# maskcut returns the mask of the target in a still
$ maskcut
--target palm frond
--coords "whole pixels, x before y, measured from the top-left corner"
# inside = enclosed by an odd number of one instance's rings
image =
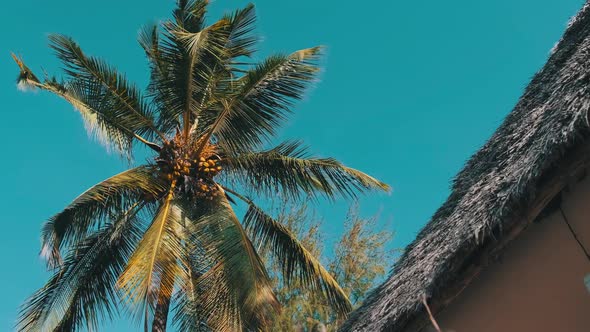
[[[225,51],[224,55],[227,61],[232,61],[239,57],[244,56],[248,57],[252,55],[255,50],[253,49],[254,45],[258,42],[259,38],[253,33],[255,28],[256,18],[255,8],[253,4],[248,4],[247,6],[230,14],[225,15],[222,19],[228,22],[226,29],[227,29],[226,38],[224,45]]]
[[[247,231],[252,237],[254,243],[259,246],[268,248],[279,264],[281,264],[284,281],[288,284],[298,283],[301,287],[311,290],[323,295],[329,304],[341,317],[345,317],[352,309],[351,303],[343,290],[331,274],[327,271],[313,254],[307,250],[288,227],[280,223],[267,214],[249,199],[234,192],[249,205],[248,209],[244,217],[244,223]]]
[[[209,136],[213,136],[225,150],[234,154],[256,148],[275,135],[276,131],[286,118],[294,101],[302,98],[305,91],[319,70],[315,63],[320,54],[321,48],[316,47],[298,51],[288,56],[280,55],[271,56],[239,79],[237,91],[226,101],[210,127],[205,129]]]
[[[45,286],[28,299],[21,309],[17,325],[17,331],[73,331],[84,327],[89,330],[96,330],[100,322],[105,317],[112,318],[117,315],[118,291],[115,286],[118,275],[122,272],[126,262],[139,238],[141,230],[139,226],[138,213],[146,204],[142,203],[133,206],[113,220],[78,243],[70,250],[61,267],[51,278]]]
[[[280,306],[273,292],[267,272],[261,260],[242,226],[238,220],[224,195],[220,195],[205,205],[201,203],[193,218],[195,227],[193,233],[202,245],[207,255],[211,260],[207,270],[196,280],[195,287],[197,294],[198,305],[210,327],[217,331],[240,331],[246,328],[251,328],[255,330],[268,324],[270,317],[278,311]]]
[[[197,111],[203,95],[209,82],[216,62],[218,62],[223,51],[223,43],[227,21],[221,20],[216,23],[197,32],[191,32],[171,22],[166,23],[160,48],[161,59],[166,74],[156,77],[156,81],[151,84],[158,88],[154,93],[154,99],[160,110],[159,126],[166,132],[170,132],[182,125],[184,131],[187,131],[194,118],[193,113]]]
[[[250,5],[245,8],[223,18],[208,27],[203,27],[203,22],[196,24],[190,29],[177,17],[176,22],[167,22],[164,26],[164,32],[162,40],[159,45],[159,52],[160,58],[164,64],[162,72],[167,73],[158,77],[154,77],[150,86],[158,87],[153,95],[161,111],[159,122],[167,133],[181,126],[184,133],[188,134],[196,119],[203,110],[210,114],[211,101],[217,91],[227,95],[227,90],[219,87],[224,86],[231,77],[230,71],[234,70],[235,58],[242,56],[249,56],[253,51],[252,47],[257,39],[252,33],[254,28],[255,17],[254,6]],[[201,8],[196,11],[201,13]]]
[[[166,137],[156,128],[154,111],[136,87],[128,82],[125,76],[103,61],[95,57],[86,56],[76,42],[70,38],[62,35],[49,35],[50,47],[54,49],[58,57],[63,62],[66,74],[71,77],[74,84],[78,86],[78,90],[82,93],[87,104],[114,119],[123,127],[128,128],[133,132],[151,139],[158,137],[162,140]]]
[[[388,185],[362,172],[345,166],[335,159],[331,158],[319,158],[309,157],[307,150],[300,142],[285,142],[267,151],[244,153],[236,157],[224,159],[224,169],[247,187],[258,193],[274,197],[277,192],[283,193],[289,198],[299,198],[301,194],[316,196],[318,192],[329,198],[339,195],[355,198],[358,192],[363,192],[369,190],[381,190],[386,191],[390,189]]]
[[[150,312],[155,309],[160,293],[164,293],[167,298],[171,297],[174,289],[174,285],[177,279],[182,277],[184,266],[181,236],[180,211],[172,202],[173,195],[173,187],[162,201],[152,223],[142,238],[130,259],[125,270],[120,276],[117,285],[122,291],[127,302],[139,313],[144,312],[144,322],[147,327]]]
[[[207,332],[211,330],[207,323],[207,315],[200,301],[203,293],[208,290],[199,289],[198,279],[211,267],[210,260],[200,249],[195,247],[196,241],[187,241],[188,245],[186,249],[187,273],[185,274],[186,278],[179,283],[179,290],[175,299],[174,315],[173,321],[179,331],[194,332]]]
[[[208,257],[197,236],[199,226],[187,215],[187,211],[193,211],[192,216],[195,217],[195,206],[189,203],[190,199],[178,202],[181,213],[181,221],[185,234],[183,235],[184,243],[184,257],[186,272],[182,275],[186,277],[181,279],[178,285],[179,288],[173,301],[175,304],[173,321],[178,330],[190,332],[206,332],[210,331],[207,325],[205,314],[199,302],[199,293],[203,292],[198,290],[197,280],[213,265],[212,257]]]
[[[40,81],[30,68],[24,64],[22,58],[13,53],[10,53],[13,59],[19,67],[20,70],[19,75],[17,78],[17,84],[20,89],[25,90],[28,88],[35,88],[40,82]]]
[[[218,61],[212,66],[211,75],[209,76],[207,85],[201,96],[201,101],[196,112],[197,123],[199,124],[198,131],[194,131],[193,135],[201,135],[215,120],[222,107],[218,102],[228,97],[228,94],[232,92],[236,84],[235,74],[243,71],[240,66],[245,64],[239,61],[241,57],[248,57],[252,55],[254,51],[254,46],[259,38],[253,33],[255,28],[256,16],[253,4],[249,4],[244,8],[223,17],[222,21],[228,22],[222,27],[222,31],[218,34],[219,40],[219,44],[223,44],[223,52],[216,56]]]
[[[165,63],[163,61],[160,47],[160,36],[161,32],[157,24],[149,24],[141,27],[138,37],[138,41],[145,53],[150,65],[151,76],[150,79],[150,84],[148,87],[148,93],[153,94],[158,88],[153,84],[161,77],[167,75]]]
[[[147,57],[150,62],[155,63],[158,67],[160,62],[159,45],[160,43],[159,38],[160,32],[157,24],[149,24],[142,27],[139,32],[138,37],[138,42],[146,54]]]
[[[165,185],[158,178],[154,177],[154,169],[149,166],[141,166],[120,173],[90,188],[78,197],[61,212],[52,217],[44,226],[42,232],[42,254],[46,259],[50,268],[58,267],[61,263],[61,256],[60,249],[66,244],[75,243],[85,238],[94,228],[99,227],[118,214],[139,201],[153,201],[163,193]]]
[[[208,0],[179,0],[173,14],[177,25],[181,27],[185,30],[189,32],[197,32],[202,30],[205,21],[205,17],[207,10]]]
[[[131,129],[124,126],[113,113],[107,112],[103,112],[103,108],[96,108],[96,104],[90,104],[90,102],[85,96],[85,90],[75,81],[64,83],[59,82],[54,78],[48,79],[42,81],[24,64],[22,60],[13,54],[13,56],[20,69],[20,73],[17,82],[20,87],[35,89],[41,89],[55,94],[70,103],[82,116],[87,130],[91,135],[96,137],[108,149],[113,148],[124,157],[130,158],[132,154],[132,143],[135,139],[158,151],[160,148],[156,143],[150,142]]]

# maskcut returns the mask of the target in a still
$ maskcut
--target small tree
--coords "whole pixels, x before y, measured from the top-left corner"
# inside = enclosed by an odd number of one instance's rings
[[[345,232],[335,247],[335,254],[329,265],[329,269],[349,298],[354,307],[359,306],[369,290],[373,288],[375,281],[384,275],[391,261],[391,252],[385,249],[386,245],[392,238],[392,233],[386,230],[376,231],[378,218],[376,215],[368,218],[363,218],[359,213],[358,206],[353,206],[348,213],[345,228]]]
[[[324,239],[320,231],[322,220],[312,215],[308,217],[308,206],[305,204],[291,209],[284,207],[279,210],[279,220],[296,234],[303,244],[314,256],[319,257],[324,261],[328,261],[329,270],[341,286],[355,308],[360,305],[371,288],[385,275],[387,267],[391,264],[392,252],[386,248],[393,234],[386,230],[377,231],[378,216],[365,218],[360,215],[357,204],[351,207],[346,217],[345,230],[338,242],[333,245],[334,256],[328,260],[323,252]],[[293,331],[335,331],[342,322],[320,295],[306,290],[298,284],[287,284],[279,277],[280,266],[273,261],[267,261],[270,272],[277,286],[276,295],[284,305],[282,313],[274,319],[274,330]]]
[[[277,285],[275,293],[280,302],[284,304],[280,315],[276,316],[273,323],[273,330],[290,331],[303,331],[305,324],[309,317],[313,317],[318,310],[317,297],[311,292],[306,291],[299,282],[291,283],[287,285],[285,280],[279,276],[282,268],[279,262],[271,258],[265,251],[263,255],[266,259],[267,264],[269,268],[269,273],[275,285]],[[286,226],[292,233],[297,235],[302,245],[313,255],[319,258],[323,250],[322,239],[320,231],[321,221],[316,218],[312,215],[308,215],[308,208],[306,203],[296,207],[293,207],[283,204],[278,213],[277,221]]]

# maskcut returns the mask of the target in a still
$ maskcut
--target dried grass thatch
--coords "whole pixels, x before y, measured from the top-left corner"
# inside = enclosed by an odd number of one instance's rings
[[[452,192],[447,200],[409,246],[393,270],[391,277],[374,291],[360,308],[355,311],[340,331],[418,331],[428,323],[421,299],[425,295],[435,310],[444,308],[452,299],[477,273],[477,265],[481,265],[482,255],[492,253],[508,238],[512,238],[526,226],[518,225],[523,219],[534,218],[539,212],[562,188],[573,168],[566,165],[574,163],[587,167],[590,153],[587,147],[590,131],[588,112],[590,105],[590,0],[573,19],[542,70],[536,74],[515,108],[487,143],[468,162],[454,180]]]

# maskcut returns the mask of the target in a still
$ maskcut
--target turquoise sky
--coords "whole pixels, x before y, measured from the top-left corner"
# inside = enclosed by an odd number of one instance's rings
[[[511,109],[532,75],[542,66],[569,19],[583,4],[582,0],[407,1],[383,0],[365,2],[306,0],[288,1],[256,0],[259,31],[262,36],[261,55],[276,51],[287,52],[319,44],[328,46],[322,79],[304,102],[299,104],[292,121],[283,132],[282,136],[303,138],[316,154],[336,157],[391,184],[395,191],[390,195],[376,194],[361,200],[363,214],[381,213],[381,220],[397,233],[392,247],[401,248],[410,241],[448,195],[450,181],[469,157],[481,146]],[[140,25],[168,17],[174,0],[145,1],[128,0],[75,1],[70,0],[20,0],[2,2],[0,13],[0,94],[2,98],[0,130],[4,139],[0,175],[4,190],[0,191],[2,214],[1,249],[4,267],[0,277],[0,331],[12,331],[19,304],[45,281],[48,276],[38,255],[41,224],[91,185],[122,170],[126,165],[87,137],[80,118],[67,103],[46,93],[21,93],[15,86],[17,70],[9,55],[10,50],[22,54],[31,68],[58,74],[59,64],[47,46],[47,33],[57,32],[73,36],[88,53],[106,58],[144,87],[147,77],[147,68],[142,51],[135,41]],[[325,238],[332,242],[341,232],[346,203],[322,204],[317,208],[326,219]],[[212,4],[210,18],[216,18],[223,12],[245,5],[246,1],[217,0]],[[134,331],[127,321],[105,326],[105,331]]]

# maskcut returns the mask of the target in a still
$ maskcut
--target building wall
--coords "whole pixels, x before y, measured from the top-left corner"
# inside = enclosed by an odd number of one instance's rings
[[[444,310],[435,316],[443,331],[470,332],[508,332],[517,331],[586,332],[590,331],[590,293],[584,285],[584,277],[590,274],[590,263],[572,236],[559,210],[557,210],[529,227],[507,247],[499,261],[490,263],[470,285]],[[590,251],[590,176],[572,186],[564,195],[562,206],[570,223],[586,248]]]

